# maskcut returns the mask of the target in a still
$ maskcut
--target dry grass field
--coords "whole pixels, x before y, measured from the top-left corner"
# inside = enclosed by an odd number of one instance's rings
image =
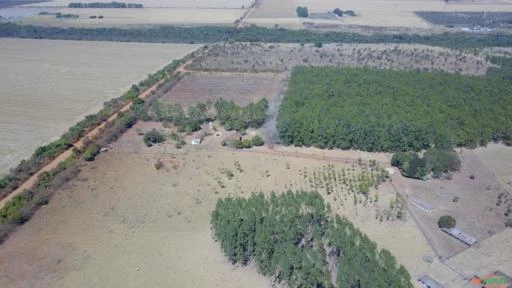
[[[23,18],[16,20],[23,24],[27,24],[47,26],[70,27],[108,27],[154,25],[205,25],[209,24],[214,25],[230,25],[242,16],[245,10],[241,9],[220,9],[210,8],[206,9],[184,8],[156,8],[134,9],[79,9],[63,8],[55,11],[65,14],[76,14],[80,16],[76,19],[58,18],[52,15],[35,15],[31,17]],[[101,15],[105,18],[99,18],[91,19],[90,16],[98,16]]]
[[[295,10],[297,6],[307,6],[310,12],[324,12],[331,11],[336,8],[343,10],[353,10],[358,15],[355,17],[343,17],[339,20],[318,20],[308,19],[304,21],[320,24],[337,24],[362,26],[395,27],[427,29],[432,28],[430,24],[413,13],[415,11],[441,11],[445,12],[454,11],[495,11],[499,12],[512,11],[512,3],[509,1],[499,1],[495,0],[485,1],[460,1],[448,3],[437,0],[350,0],[341,2],[333,0],[285,0],[281,1],[263,0],[248,20],[246,24],[266,22],[269,25],[277,24],[280,25],[289,23],[289,18],[295,18],[296,14]],[[267,19],[263,22],[261,19]]]
[[[512,193],[512,148],[497,144],[490,144],[485,148],[481,148],[475,149],[475,153],[478,157],[493,173],[497,177],[501,180],[502,184],[508,191]]]
[[[310,44],[302,46],[298,44],[258,44],[239,43],[231,44],[226,43],[213,46],[207,55],[197,58],[188,68],[199,70],[246,72],[278,71],[290,70],[296,65],[352,67],[372,67],[386,69],[424,70],[428,71],[439,70],[454,73],[484,75],[492,64],[488,63],[483,56],[471,54],[444,48],[422,45],[396,44],[325,44],[320,49]]]
[[[160,99],[165,103],[177,103],[185,107],[208,100],[214,101],[220,98],[227,100],[234,100],[238,105],[245,106],[252,102],[256,102],[263,98],[265,98],[270,101],[285,88],[285,75],[281,74],[243,74],[221,73],[193,73],[186,76]]]
[[[136,3],[143,4],[145,8],[230,8],[228,9],[237,8],[248,7],[252,0],[232,0],[228,1],[224,0],[124,0],[119,2],[132,3]],[[67,7],[70,1],[66,0],[52,0],[46,2],[26,4],[22,6],[26,7]]]
[[[101,108],[103,101],[119,96],[132,84],[144,79],[149,71],[155,71],[175,59],[183,56],[199,46],[197,45],[181,45],[99,42],[40,40],[0,39],[0,67],[1,71],[0,84],[3,89],[0,115],[0,173],[6,172],[23,158],[30,156],[35,148],[59,136],[73,124],[87,114],[95,112]]]
[[[403,178],[393,182],[399,190],[404,191],[409,201],[420,200],[429,204],[434,208],[434,212],[429,214],[411,205],[410,210],[438,255],[443,259],[449,258],[466,249],[466,245],[443,232],[437,227],[437,221],[440,216],[450,214],[457,220],[457,228],[481,241],[505,229],[505,223],[512,217],[506,213],[512,199],[499,195],[510,195],[493,172],[475,154],[472,150],[463,150],[461,157],[462,164],[461,171],[454,174],[452,180],[434,180],[420,181]],[[492,162],[499,171],[506,171],[502,167],[508,165],[506,153],[502,153],[501,158],[494,158]],[[511,147],[502,147],[510,153]],[[480,148],[481,151],[488,151],[487,148]],[[497,203],[499,198],[502,198],[502,203]]]
[[[395,197],[395,191],[389,182],[370,192],[369,202],[359,195],[355,205],[351,195],[338,184],[330,193],[326,182],[321,180],[310,182],[330,169],[356,176],[362,171],[355,157],[384,159],[385,155],[356,152],[327,151],[328,160],[318,159],[318,151],[305,148],[280,148],[275,151],[265,148],[237,151],[219,146],[223,135],[207,137],[200,146],[187,145],[178,151],[171,142],[147,148],[135,130],[165,129],[158,123],[139,123],[113,144],[110,151],[100,155],[95,162],[85,165],[77,178],[56,193],[51,202],[37,213],[32,220],[25,224],[0,247],[0,259],[10,259],[0,263],[0,287],[42,287],[140,287],[143,283],[152,287],[168,287],[169,283],[177,287],[271,287],[270,281],[258,275],[253,268],[234,268],[223,257],[217,244],[212,240],[209,226],[210,212],[214,206],[217,198],[229,195],[247,195],[252,192],[282,192],[288,189],[318,189],[330,203],[335,212],[346,216],[382,247],[390,249],[415,277],[433,266],[442,265],[438,262],[426,263],[421,260],[424,255],[435,255],[411,217],[404,220],[380,219],[376,215],[384,212]],[[156,159],[161,159],[165,166],[157,171],[152,167]],[[230,179],[225,170],[233,171],[234,176]]]

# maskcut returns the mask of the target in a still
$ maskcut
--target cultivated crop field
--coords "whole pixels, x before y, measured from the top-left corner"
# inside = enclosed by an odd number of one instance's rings
[[[326,44],[319,48],[311,44],[307,44],[303,46],[296,44],[281,44],[239,43],[231,44],[225,43],[213,46],[208,54],[198,58],[190,65],[190,69],[214,71],[255,72],[291,70],[296,65],[348,67],[373,67],[383,69],[417,70],[428,71],[440,70],[452,73],[482,75],[486,73],[488,68],[494,66],[482,56],[444,48],[422,45],[396,44]]]
[[[461,1],[445,3],[445,1],[429,0],[415,0],[411,1],[395,0],[350,0],[341,2],[334,0],[308,1],[300,0],[286,0],[280,1],[264,0],[251,15],[247,22],[250,24],[253,18],[256,23],[263,21],[259,19],[264,19],[275,24],[287,23],[289,18],[296,18],[295,10],[297,6],[307,6],[310,12],[324,12],[331,11],[336,8],[343,10],[353,10],[358,15],[355,17],[343,17],[339,20],[317,20],[307,19],[303,21],[321,24],[336,24],[366,26],[378,26],[412,28],[429,29],[432,25],[413,13],[416,11],[473,11],[477,12],[484,11],[494,11],[499,12],[512,11],[512,7],[511,3],[502,1]]]
[[[284,88],[285,74],[243,74],[221,73],[193,73],[186,76],[160,99],[164,103],[176,103],[185,107],[209,100],[213,102],[218,99],[233,100],[237,104],[241,106],[246,106],[252,102],[256,102],[265,97],[269,101],[281,93]]]
[[[241,17],[245,10],[241,9],[219,9],[171,8],[155,8],[133,9],[99,9],[87,8],[81,9],[64,8],[55,11],[64,14],[74,14],[79,15],[79,18],[70,19],[57,18],[52,15],[38,15],[21,19],[19,23],[36,25],[66,27],[110,27],[127,26],[179,24],[188,24],[192,25],[197,24],[210,24],[214,25],[221,24],[232,24]],[[101,15],[104,18],[96,18]],[[93,19],[89,17],[97,16]]]
[[[251,4],[251,0],[181,0],[124,0],[122,1],[116,1],[118,2],[143,4],[145,8],[214,8],[231,8],[229,9],[247,7]],[[25,6],[54,7],[67,7],[70,2],[79,2],[81,1],[58,0],[46,1],[48,2],[26,4]]]
[[[174,59],[180,58],[199,46],[197,45],[181,45],[121,43],[103,42],[86,42],[43,40],[0,39],[0,67],[2,74],[0,85],[3,89],[0,113],[0,173],[5,173],[22,159],[31,155],[35,148],[58,137],[72,125],[86,115],[95,112],[101,108],[103,101],[119,96],[127,90],[130,85],[144,79],[148,72],[155,71]]]

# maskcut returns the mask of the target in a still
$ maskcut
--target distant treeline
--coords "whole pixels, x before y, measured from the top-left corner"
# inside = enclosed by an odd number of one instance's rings
[[[410,275],[406,269],[397,263],[393,255],[386,249],[381,249],[347,219],[333,215],[320,194],[316,192],[301,192],[295,193],[289,192],[278,195],[272,193],[269,198],[260,193],[247,198],[231,198],[219,199],[213,212],[211,221],[213,232],[225,255],[233,263],[244,265],[254,263],[261,274],[274,278],[275,287],[307,287],[330,288],[338,287],[367,288],[383,287],[404,288],[413,287]]]
[[[143,4],[133,3],[118,2],[112,1],[114,2],[94,2],[90,3],[74,2],[69,3],[68,6],[70,8],[143,8]]]
[[[496,46],[512,46],[512,34],[498,33],[447,33],[427,35],[411,34],[379,34],[367,35],[345,32],[316,32],[308,30],[289,30],[281,28],[267,28],[254,26],[238,29],[231,27],[207,26],[191,27],[161,26],[146,28],[66,28],[31,26],[12,23],[0,23],[0,37],[21,38],[50,39],[103,41],[140,42],[165,43],[209,43],[221,41],[258,42],[303,43],[413,43],[433,45],[454,48],[476,48]]]

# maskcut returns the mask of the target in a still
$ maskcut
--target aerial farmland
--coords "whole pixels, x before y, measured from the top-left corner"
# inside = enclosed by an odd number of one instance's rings
[[[0,84],[3,89],[0,120],[0,288],[61,287],[112,287],[413,288],[480,288],[490,282],[512,285],[512,53],[512,0],[253,0],[128,0],[124,2],[90,2],[10,0],[24,5],[4,5],[0,12]]]
[[[0,66],[3,71],[9,71],[0,80],[3,89],[0,128],[0,172],[5,173],[22,159],[30,156],[35,148],[60,136],[70,125],[82,119],[85,115],[97,112],[105,101],[121,95],[133,83],[140,81],[150,72],[157,70],[174,59],[182,57],[198,46],[190,45],[139,44],[104,42],[84,42],[41,40],[0,39]],[[37,53],[33,51],[37,46]]]

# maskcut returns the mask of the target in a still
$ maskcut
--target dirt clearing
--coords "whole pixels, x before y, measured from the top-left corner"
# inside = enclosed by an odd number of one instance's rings
[[[220,98],[227,100],[232,100],[239,105],[246,106],[252,102],[256,102],[263,98],[271,100],[284,89],[285,74],[243,74],[220,73],[193,73],[186,76],[160,99],[161,103],[176,103],[186,107],[201,102],[205,102],[210,99],[213,102]]]

